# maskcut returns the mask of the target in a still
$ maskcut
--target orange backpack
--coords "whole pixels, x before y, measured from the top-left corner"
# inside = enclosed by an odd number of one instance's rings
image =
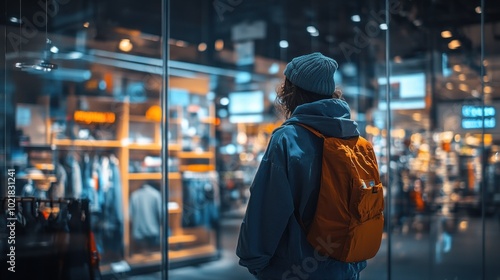
[[[376,159],[372,146],[367,140],[360,136],[346,139],[331,137],[326,137],[317,131],[303,124],[299,124],[324,140],[323,149],[321,184],[315,213],[308,229],[304,228],[307,234],[307,238],[310,244],[323,255],[345,262],[354,262],[366,260],[374,257],[380,248],[384,224],[384,202],[383,189]],[[299,217],[299,222],[303,225]]]

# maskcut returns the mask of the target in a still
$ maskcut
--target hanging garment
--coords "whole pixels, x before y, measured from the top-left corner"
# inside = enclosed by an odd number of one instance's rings
[[[144,184],[143,186],[132,193],[130,197],[130,206],[129,210],[132,227],[132,237],[136,240],[140,240],[158,237],[159,241],[160,232],[162,201],[160,192],[150,185]]]
[[[215,172],[205,172],[201,173],[195,172],[185,172],[183,175],[183,203],[182,226],[185,227],[194,227],[201,226],[214,227],[218,219],[219,210],[218,209],[218,193],[217,176]]]

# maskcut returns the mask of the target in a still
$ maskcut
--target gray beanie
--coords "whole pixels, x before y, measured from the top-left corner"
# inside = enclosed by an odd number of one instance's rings
[[[297,57],[287,64],[283,74],[295,85],[305,90],[323,95],[332,95],[335,90],[334,74],[338,67],[338,63],[333,59],[325,56],[318,52],[313,53]]]

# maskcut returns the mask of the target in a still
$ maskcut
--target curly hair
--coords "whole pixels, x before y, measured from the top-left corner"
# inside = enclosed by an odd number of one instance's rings
[[[339,99],[343,99],[341,90],[337,88],[332,94],[331,96],[314,93],[301,88],[295,85],[289,80],[286,77],[283,82],[276,88],[277,95],[275,103],[276,108],[282,115],[286,119],[290,118],[295,109],[300,105],[317,101],[325,99],[330,99],[334,98]]]

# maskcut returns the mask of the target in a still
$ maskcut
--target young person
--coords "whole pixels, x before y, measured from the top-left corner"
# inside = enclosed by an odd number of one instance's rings
[[[322,166],[322,139],[296,123],[302,123],[318,131],[327,137],[350,138],[359,136],[356,122],[350,119],[350,107],[341,97],[341,92],[335,87],[334,74],[339,66],[335,60],[317,52],[293,58],[284,71],[285,79],[277,91],[277,104],[287,120],[274,131],[251,187],[251,195],[240,231],[236,255],[240,258],[240,265],[244,266],[258,279],[273,279],[354,280],[359,278],[359,272],[366,267],[366,261],[354,262],[341,262],[321,254],[309,244],[304,229],[309,226],[315,212],[318,198]],[[335,246],[326,242],[324,246]]]

